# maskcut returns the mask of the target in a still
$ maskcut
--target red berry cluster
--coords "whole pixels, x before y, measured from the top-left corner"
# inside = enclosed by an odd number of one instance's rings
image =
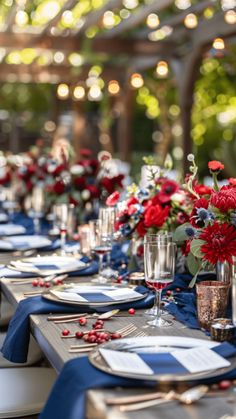
[[[32,286],[35,287],[39,287],[37,286],[42,287],[48,288],[52,285],[51,284],[55,285],[59,285],[63,284],[63,280],[61,280],[56,278],[51,281],[45,281],[42,279],[34,279],[32,282]]]
[[[118,333],[111,333],[103,330],[104,328],[104,321],[99,319],[97,319],[95,323],[91,326],[93,330],[87,331],[89,332],[77,331],[74,336],[78,339],[83,339],[84,342],[91,343],[95,343],[100,344],[110,340],[118,339],[122,337],[122,335]],[[79,322],[80,326],[85,326],[87,323],[87,319],[84,317],[80,317]],[[68,336],[71,332],[67,329],[62,330],[62,336]]]

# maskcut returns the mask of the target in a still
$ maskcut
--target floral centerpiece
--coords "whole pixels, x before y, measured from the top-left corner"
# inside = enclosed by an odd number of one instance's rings
[[[168,173],[157,169],[152,169],[152,160],[145,158],[145,162],[149,162],[150,170],[149,185],[143,189],[133,183],[128,189],[128,197],[118,205],[118,214],[116,228],[123,236],[130,237],[134,236],[138,238],[143,238],[146,233],[154,233],[160,231],[174,231],[176,227],[188,221],[190,208],[188,195],[179,183],[169,178]],[[120,196],[114,195],[107,200],[108,205],[115,205]]]
[[[188,222],[178,227],[175,232],[174,237],[175,241],[182,246],[183,251],[187,258],[187,263],[189,270],[194,276],[189,286],[194,286],[197,276],[200,271],[217,267],[217,262],[224,263],[233,264],[233,257],[236,256],[236,179],[227,179],[226,185],[219,187],[218,180],[218,176],[225,166],[219,161],[209,161],[208,166],[213,179],[213,186],[210,188],[198,184],[197,177],[198,169],[193,155],[189,155],[188,159],[191,163],[190,170],[191,174],[186,178],[186,187],[192,200],[192,210]]]

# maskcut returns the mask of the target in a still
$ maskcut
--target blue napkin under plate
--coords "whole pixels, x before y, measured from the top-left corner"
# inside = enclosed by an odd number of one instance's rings
[[[45,299],[41,296],[34,296],[21,301],[18,306],[15,313],[12,318],[9,325],[6,337],[1,350],[4,357],[10,361],[20,363],[27,361],[28,348],[30,333],[30,325],[29,316],[32,314],[66,313],[74,313],[84,312],[85,308],[84,306],[63,304],[63,303],[52,302]],[[105,312],[109,309],[110,310],[114,309],[129,310],[131,303],[127,302],[125,303],[115,304],[108,307],[96,307],[96,309],[91,307],[86,307],[86,312]],[[150,292],[144,299],[138,301],[132,302],[132,307],[136,309],[148,308],[153,305],[154,297]],[[148,291],[145,287],[139,286],[135,290],[140,293],[144,294]]]
[[[101,371],[91,365],[87,357],[82,357],[67,362],[63,368],[51,392],[44,408],[39,417],[41,419],[49,419],[53,418],[62,419],[85,419],[86,415],[86,391],[97,388],[111,388],[120,386],[125,387],[148,387],[152,388],[156,386],[156,382],[133,379],[129,379],[111,375]],[[177,373],[184,372],[182,366],[169,354],[146,354],[141,357],[150,364],[156,373]],[[228,343],[224,343],[212,349],[221,356],[228,357],[235,355],[236,349]],[[223,378],[236,378],[236,369],[221,377],[217,377],[217,381]]]

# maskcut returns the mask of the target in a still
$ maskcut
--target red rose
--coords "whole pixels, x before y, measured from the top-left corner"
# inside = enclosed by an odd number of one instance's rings
[[[63,181],[59,180],[54,184],[53,188],[53,192],[56,194],[60,195],[64,193],[65,191],[65,185]]]
[[[127,207],[132,206],[130,205],[134,205],[138,203],[139,203],[138,199],[134,197],[132,197],[128,199],[127,202]]]
[[[199,221],[197,221],[197,213],[196,209],[199,208],[201,208],[208,209],[209,203],[209,201],[208,200],[204,198],[199,198],[194,204],[193,209],[190,215],[190,220],[191,224],[195,227],[202,227],[202,225],[199,225]]]
[[[221,212],[226,213],[230,210],[235,210],[236,208],[236,188],[232,186],[228,185],[227,186],[223,186],[218,192],[213,192],[211,196],[210,202],[214,207],[218,208]]]
[[[60,165],[56,166],[55,170],[53,171],[53,175],[56,176],[57,176],[62,172],[65,170],[66,170],[66,166],[63,164],[58,164]]]
[[[156,228],[162,227],[167,218],[169,214],[169,208],[168,206],[163,209],[160,205],[156,204],[158,205],[153,206],[149,206],[145,209],[144,216],[144,223],[147,228],[152,227],[158,227]]]
[[[114,192],[108,197],[106,201],[106,205],[111,206],[115,206],[119,200],[120,196],[120,193],[117,191]]]
[[[215,160],[208,162],[208,167],[212,172],[216,172],[220,171],[224,169],[224,165],[220,162]]]

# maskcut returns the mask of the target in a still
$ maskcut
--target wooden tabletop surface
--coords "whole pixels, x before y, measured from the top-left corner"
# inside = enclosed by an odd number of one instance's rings
[[[75,338],[62,338],[62,330],[66,328],[70,330],[72,336],[78,329],[86,331],[91,329],[94,319],[89,319],[87,325],[82,329],[76,322],[55,324],[57,323],[47,320],[48,315],[32,315],[30,319],[31,321],[31,330],[43,352],[57,372],[60,372],[65,362],[76,357],[85,355],[84,353],[78,354],[73,354],[69,353],[70,346],[82,342]],[[169,406],[162,406],[150,408],[138,412],[141,417],[147,419],[155,419],[153,418],[168,419],[176,418],[183,419],[220,419],[224,414],[232,415],[234,408],[236,414],[236,402],[232,405],[232,397],[228,398],[222,392],[223,397],[209,398],[200,401],[194,406],[182,406],[178,402],[174,402]],[[106,321],[105,325],[108,330],[113,332],[128,324],[133,324],[136,329],[128,337],[134,336],[141,331],[146,335],[155,335],[182,336],[209,339],[202,331],[198,330],[188,329],[180,323],[173,320],[173,326],[168,328],[151,328],[146,324],[147,320],[143,310],[138,310],[134,316],[128,314],[128,312],[119,312],[123,317],[116,317]],[[107,407],[105,400],[108,394],[113,396],[118,394],[116,389],[107,391],[95,390],[88,392],[87,416],[90,419],[98,418],[115,419],[130,419],[135,418],[136,412],[124,414],[120,412],[118,408]],[[24,292],[31,290],[35,290],[31,284],[19,284],[13,283],[14,279],[1,279],[1,290],[11,304],[16,307],[20,300],[24,298]],[[0,262],[8,263],[12,258],[10,254],[5,254],[0,256]],[[84,283],[89,281],[89,278],[75,278],[71,278],[72,282]],[[138,390],[120,390],[121,394],[137,393]],[[148,391],[144,389],[142,392]]]

